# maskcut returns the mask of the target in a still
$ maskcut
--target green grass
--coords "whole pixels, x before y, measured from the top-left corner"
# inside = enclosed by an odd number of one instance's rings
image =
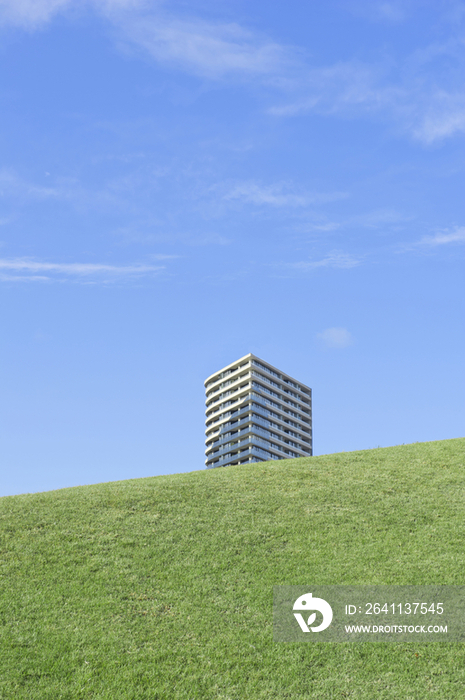
[[[464,584],[465,567],[465,439],[453,440],[234,467],[91,486],[0,499],[1,564],[0,631],[0,699],[182,700],[207,699],[229,700],[328,699],[464,700],[465,694],[465,645],[439,643],[277,644],[272,641],[272,587],[281,584]]]

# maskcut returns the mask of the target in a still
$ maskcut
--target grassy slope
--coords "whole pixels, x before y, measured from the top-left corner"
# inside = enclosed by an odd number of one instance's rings
[[[329,698],[428,700],[464,699],[465,693],[465,647],[460,644],[275,644],[272,640],[272,585],[277,584],[396,584],[464,584],[465,500],[465,439],[454,440],[251,465],[69,489],[0,499],[1,565],[0,628],[0,699],[178,699],[211,698],[229,700]]]

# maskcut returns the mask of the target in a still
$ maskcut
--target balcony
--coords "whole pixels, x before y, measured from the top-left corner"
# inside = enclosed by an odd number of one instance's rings
[[[251,363],[247,362],[237,367],[222,373],[214,379],[209,381],[205,386],[205,390],[208,394],[215,393],[220,390],[220,387],[225,387],[226,385],[237,381],[238,377],[234,377],[227,382],[221,382],[222,380],[231,375],[241,371],[245,372],[249,371],[250,364]],[[212,389],[216,384],[218,387]],[[220,381],[221,383],[218,385]]]
[[[234,461],[240,461],[248,458],[249,462],[267,461],[283,459],[285,457],[279,457],[268,452],[257,446],[251,446],[247,452],[242,453],[238,452],[237,454],[220,457],[215,463],[208,464],[206,468],[214,468],[223,466],[229,464]]]
[[[247,377],[241,377],[241,381],[243,384],[236,387],[215,397],[212,398],[206,402],[206,414],[207,418],[217,412],[240,399],[242,397],[250,390],[250,382]],[[229,399],[228,402],[224,400]]]
[[[207,404],[212,402],[218,400],[220,396],[218,393],[230,386],[234,385],[239,382],[249,379],[249,371],[240,373],[242,374],[236,376],[229,380],[221,383],[218,387],[212,390],[207,391],[206,396],[207,401],[206,402]],[[225,393],[220,395],[225,397]]]
[[[292,391],[288,389],[265,377],[259,373],[252,370],[250,374],[255,376],[261,381],[265,382],[270,385],[275,387],[282,393],[286,395],[296,399],[306,407],[308,407],[310,403],[308,399],[304,398]],[[271,393],[279,398],[281,398],[274,392]]]
[[[252,380],[252,386],[253,390],[263,393],[268,394],[278,399],[281,403],[285,404],[294,408],[305,414],[310,414],[309,407],[305,408],[299,404],[287,399],[283,396],[280,395],[275,392],[260,385],[256,382]],[[270,400],[269,401],[270,405],[273,405],[280,410],[296,417],[303,422],[307,422],[308,418],[301,417],[300,415],[283,408],[280,404],[277,404]]]
[[[243,418],[233,426],[225,427],[224,432],[224,437],[220,437],[213,442],[207,445],[206,450],[207,456],[211,449],[234,444],[234,441],[248,434],[260,436],[268,440],[280,443],[276,448],[287,449],[294,449],[303,454],[298,456],[304,456],[310,448],[293,442],[290,436],[277,434],[273,432],[274,428],[266,429],[270,428],[269,421],[254,415],[252,419],[248,416]],[[237,429],[234,435],[228,435],[231,431]],[[240,429],[240,425],[247,424]],[[286,442],[288,439],[291,444]],[[252,421],[254,425],[250,425]]]
[[[301,454],[299,454],[290,449],[284,442],[282,446],[276,444],[276,438],[269,438],[274,441],[271,445],[269,440],[260,438],[252,433],[247,438],[241,439],[232,440],[228,438],[219,449],[206,455],[206,461],[208,462],[229,453],[242,450],[244,447],[253,445],[261,448],[265,448],[267,452],[269,451],[278,452],[281,458],[285,459],[298,457],[309,456],[304,451],[298,448]],[[241,431],[243,434],[250,433],[250,429]],[[272,452],[270,452],[270,458],[274,458]]]
[[[285,422],[282,417],[275,414],[266,406],[271,402],[266,397],[261,394],[257,393],[252,390],[241,398],[242,401],[250,400],[254,400],[253,411],[261,413],[265,417],[271,416],[275,419]],[[233,416],[240,416],[248,413],[251,409],[248,405],[244,408],[237,407],[227,415],[219,417],[215,420],[208,423],[208,428],[223,420],[225,420]],[[308,419],[305,420],[301,417],[295,414],[298,420],[305,424],[305,428],[297,424],[293,425],[304,433],[307,434],[309,430],[308,423],[309,423]],[[284,413],[295,416],[294,414],[284,410],[280,405],[278,409]],[[216,412],[219,412],[219,408]]]

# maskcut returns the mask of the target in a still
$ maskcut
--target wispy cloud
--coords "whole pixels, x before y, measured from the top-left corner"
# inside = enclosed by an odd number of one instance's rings
[[[293,87],[294,99],[289,100],[283,104],[274,106],[269,109],[270,113],[277,116],[293,116],[314,111],[332,114],[359,106],[375,108],[383,98],[377,85],[380,69],[363,63],[359,61],[347,61],[317,68],[308,67],[303,71],[299,81]]]
[[[157,274],[164,270],[165,266],[144,264],[120,265],[113,265],[98,263],[59,263],[39,261],[23,258],[14,258],[10,259],[0,259],[0,280],[29,281],[75,280],[91,282],[107,282]],[[161,255],[152,257],[160,259],[166,259],[174,256]]]
[[[448,92],[442,89],[436,89],[431,94],[423,114],[419,116],[418,123],[413,126],[412,133],[416,138],[429,144],[434,142],[451,136],[457,133],[465,132],[465,95],[461,92]]]
[[[48,22],[55,15],[67,7],[71,4],[71,0],[0,0],[0,24],[7,24],[19,26],[28,29],[34,29]]]
[[[154,191],[164,174],[159,172],[155,169],[140,167],[123,176],[110,178],[98,186],[85,187],[78,178],[62,177],[57,177],[49,184],[35,182],[12,169],[0,168],[0,200],[18,202],[22,205],[52,201],[65,202],[77,208],[84,209],[88,207],[114,210],[119,209],[133,209],[137,206],[135,202],[136,197],[142,199]],[[47,178],[48,183],[53,178]]]
[[[339,349],[347,347],[353,343],[353,339],[351,334],[346,328],[340,327],[331,327],[333,328],[328,328],[321,332],[316,334],[317,339],[323,343],[326,347],[335,348],[339,348]]]
[[[331,251],[327,256],[319,260],[311,260],[292,263],[286,263],[286,267],[304,271],[324,267],[346,269],[355,267],[361,264],[361,259],[339,250]]]
[[[316,231],[329,233],[337,230],[341,227],[341,223],[332,221],[325,221],[327,222],[315,223],[308,223],[300,227],[301,231],[308,232]]]
[[[147,3],[143,0],[0,0],[0,25],[13,25],[29,30],[34,30],[40,28],[49,22],[58,14],[70,9],[78,9],[82,10],[90,6],[104,12],[112,12],[139,8]]]
[[[399,23],[405,19],[413,5],[412,0],[392,0],[388,1],[384,0],[349,0],[345,7],[354,14],[367,19],[377,22]]]
[[[451,231],[441,231],[432,236],[426,236],[419,241],[419,245],[433,246],[439,246],[454,243],[465,243],[465,227],[457,227]]]
[[[399,22],[405,19],[406,13],[406,5],[409,4],[402,0],[402,2],[371,2],[366,4],[372,5],[373,18],[380,20],[386,20],[390,22]]]
[[[223,195],[223,199],[228,200],[233,200],[260,205],[270,205],[276,207],[306,207],[311,205],[330,202],[346,198],[348,194],[344,192],[321,193],[309,192],[296,192],[292,185],[285,183],[277,183],[269,185],[260,184],[254,181],[246,181],[235,185]]]
[[[315,69],[310,67],[301,73],[301,77],[294,90],[288,92],[287,100],[270,108],[270,113],[279,117],[290,117],[301,114],[312,113],[348,117],[368,116],[385,119],[394,124],[397,130],[408,134],[418,141],[428,144],[465,132],[465,98],[461,77],[465,68],[465,57],[463,49],[463,39],[459,37],[439,45],[433,44],[411,54],[400,63],[393,60],[375,64],[351,60]]]
[[[66,10],[81,11],[87,7],[92,7],[105,16],[118,28],[120,38],[143,50],[158,61],[210,79],[214,79],[233,74],[256,76],[274,76],[282,70],[282,64],[290,64],[292,52],[282,45],[232,22],[208,21],[197,17],[177,15],[166,11],[162,2],[141,0],[0,0],[0,24],[10,24],[29,29],[36,29],[46,24],[56,15]]]
[[[198,19],[183,19],[160,14],[155,17],[145,16],[126,19],[124,26],[124,33],[133,43],[142,48],[158,61],[210,79],[216,79],[224,76],[238,74],[246,76],[269,76],[280,72],[284,63],[289,62],[289,55],[285,48],[274,42],[264,39],[234,23],[209,22]]]
[[[218,81],[233,77],[262,82],[274,97],[275,104],[268,111],[275,116],[286,117],[306,113],[359,117],[366,115],[387,120],[398,130],[427,145],[465,132],[465,98],[462,78],[465,65],[462,36],[458,32],[442,44],[432,44],[405,56],[368,63],[357,60],[340,61],[331,65],[314,67],[299,47],[287,46],[236,23],[209,20],[170,8],[169,4],[155,0],[0,0],[0,24],[12,24],[34,30],[50,21],[56,15],[67,10],[77,12],[91,7],[112,23],[121,44],[143,52],[158,63],[207,79]],[[351,10],[369,14],[371,18],[397,22],[403,21],[415,3],[393,0],[382,2],[353,2]]]
[[[370,211],[363,214],[354,215],[346,220],[346,223],[353,226],[360,226],[366,228],[382,228],[402,225],[412,220],[412,216],[403,212],[394,209],[386,208],[381,208]]]
[[[0,197],[16,197],[36,199],[51,199],[64,196],[63,188],[52,187],[40,185],[30,182],[20,177],[17,173],[10,169],[6,168],[0,168]]]

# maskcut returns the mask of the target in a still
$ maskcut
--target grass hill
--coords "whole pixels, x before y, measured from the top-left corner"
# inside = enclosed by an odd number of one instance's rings
[[[465,571],[465,439],[453,440],[257,464],[96,485],[0,499],[0,696],[1,700],[204,700],[352,699],[363,700],[462,700],[465,696],[465,645],[444,643],[276,644],[272,638],[272,585],[323,584],[463,584]]]

